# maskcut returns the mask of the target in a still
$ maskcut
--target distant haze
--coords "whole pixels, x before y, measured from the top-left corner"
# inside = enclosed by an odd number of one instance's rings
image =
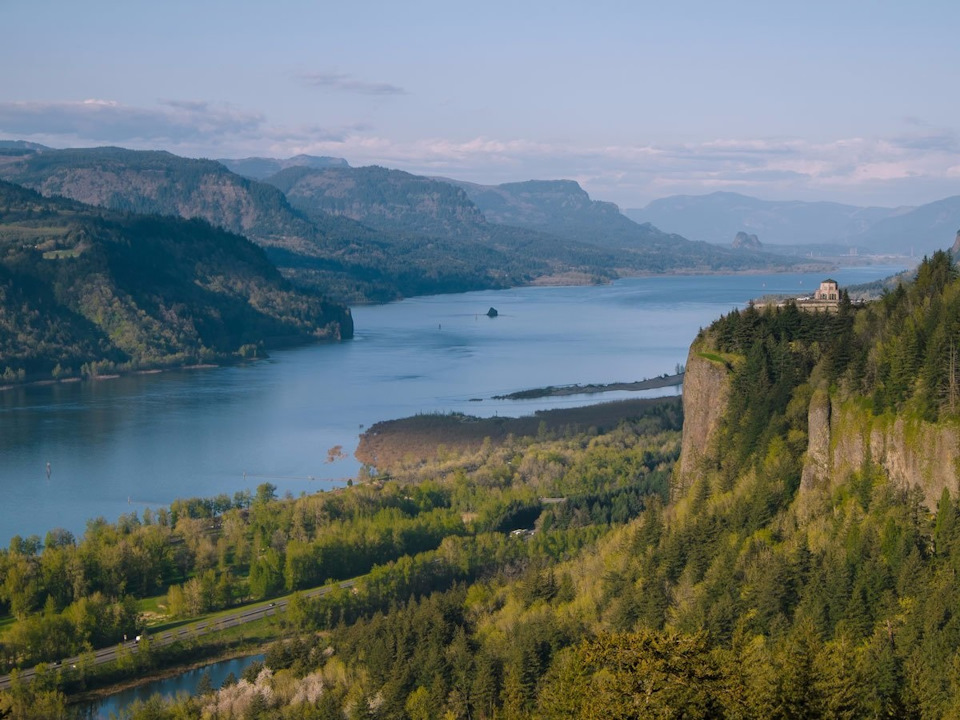
[[[688,238],[730,246],[738,232],[755,233],[765,245],[792,245],[833,244],[875,253],[924,254],[951,246],[960,227],[960,196],[954,196],[916,207],[887,208],[854,206],[828,202],[768,201],[735,193],[719,192],[700,196],[673,196],[653,201],[643,208],[625,210],[624,214],[637,222],[650,222],[666,232],[675,232]]]

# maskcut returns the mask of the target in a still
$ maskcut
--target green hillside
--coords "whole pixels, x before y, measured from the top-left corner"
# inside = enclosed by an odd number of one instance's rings
[[[422,220],[420,207],[404,207],[406,186],[393,195],[387,216],[404,208],[406,222],[377,224],[378,203],[358,213],[330,212],[314,203],[299,201],[308,214],[294,208],[278,188],[234,174],[218,162],[183,158],[164,152],[133,151],[120,148],[27,151],[0,164],[0,177],[50,195],[54,194],[113,209],[203,219],[215,225],[246,236],[266,249],[271,260],[296,284],[345,302],[384,301],[412,295],[508,287],[555,275],[579,274],[579,279],[614,277],[615,259],[535,232],[491,228],[478,235],[473,228],[461,233],[456,223],[434,232],[439,223]],[[405,176],[443,189],[448,196],[460,193],[451,186],[380,168],[388,177]],[[286,183],[311,173],[310,167],[291,167],[278,176]],[[434,214],[442,214],[446,205],[444,196]],[[354,205],[366,203],[371,198],[363,195]],[[473,208],[474,221],[485,222]],[[354,215],[374,222],[362,224]]]
[[[385,168],[315,167],[293,164],[263,183],[235,174],[216,161],[182,158],[166,152],[102,148],[58,150],[25,147],[8,156],[0,156],[0,178],[33,188],[45,195],[59,195],[114,210],[197,218],[245,236],[265,248],[271,260],[295,283],[343,302],[385,301],[412,295],[507,287],[532,283],[595,282],[638,273],[787,269],[794,261],[760,253],[731,252],[634,224],[610,204],[592,201],[575,183],[518,183],[491,189],[524,210],[521,217],[499,215],[493,207],[475,202],[470,185],[440,181]]]
[[[219,230],[202,221],[107,212],[71,201],[45,198],[25,188],[0,181],[0,367],[7,380],[26,380],[215,361],[260,353],[265,346],[352,336],[352,320],[347,309],[290,286],[259,248],[240,236]]]

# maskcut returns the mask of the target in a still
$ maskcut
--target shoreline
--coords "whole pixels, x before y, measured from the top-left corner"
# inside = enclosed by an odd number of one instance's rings
[[[677,386],[682,385],[684,376],[682,372],[676,374],[663,376],[631,382],[620,382],[600,384],[549,386],[519,391],[502,395],[495,395],[490,399],[499,400],[522,400],[579,395],[587,395],[618,391],[638,391]]]
[[[599,431],[616,427],[620,422],[641,416],[657,405],[681,406],[682,398],[678,394],[652,398],[636,398],[545,410],[518,417],[497,416],[481,418],[460,413],[417,415],[374,423],[362,434],[354,455],[360,462],[382,471],[396,464],[422,463],[434,459],[441,447],[448,452],[470,453],[479,450],[487,440],[497,443],[509,437],[535,436],[542,432],[565,432],[571,429],[587,430],[594,427]]]
[[[398,297],[388,300],[358,300],[350,303],[350,307],[368,307],[384,305],[416,298],[420,298],[525,288],[585,287],[597,285],[609,285],[623,279],[640,278],[707,276],[748,276],[768,274],[773,275],[796,273],[832,272],[843,267],[878,266],[899,267],[902,260],[911,260],[910,256],[878,255],[841,256],[804,258],[807,262],[790,267],[754,268],[743,270],[718,270],[706,268],[695,268],[655,272],[613,268],[618,275],[612,278],[601,278],[584,273],[575,272],[541,276],[528,282],[502,287],[491,287],[445,292],[432,292]],[[858,262],[841,262],[853,258]]]
[[[67,696],[68,706],[74,707],[79,705],[92,704],[124,691],[157,681],[164,680],[217,663],[259,654],[265,654],[272,641],[252,648],[239,648],[210,656],[202,660],[191,662],[186,664],[166,667],[148,675],[139,676],[120,682]]]
[[[21,388],[50,386],[64,384],[113,380],[118,378],[142,375],[152,375],[170,372],[188,370],[214,369],[229,365],[233,363],[222,363],[218,364],[203,364],[181,365],[162,368],[155,368],[132,370],[93,376],[72,376],[64,378],[35,380],[19,383],[0,385],[0,392],[13,390]],[[243,360],[247,363],[252,360]]]

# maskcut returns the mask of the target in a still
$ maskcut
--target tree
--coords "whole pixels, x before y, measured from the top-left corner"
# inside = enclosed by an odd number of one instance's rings
[[[732,710],[724,673],[711,651],[704,635],[686,635],[642,631],[635,633],[604,633],[575,647],[548,681],[548,687],[542,698],[540,709],[546,718],[644,718],[648,717],[723,718]]]
[[[277,486],[269,482],[265,482],[257,486],[256,491],[255,502],[264,504],[274,500],[277,498]]]
[[[25,682],[20,679],[18,671],[11,674],[11,685],[7,690],[0,692],[0,717],[16,720],[66,720],[67,714],[65,697],[63,693],[51,687],[44,672],[41,668],[32,682]]]

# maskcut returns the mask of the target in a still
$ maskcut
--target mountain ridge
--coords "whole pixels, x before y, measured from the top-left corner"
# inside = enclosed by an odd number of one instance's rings
[[[272,177],[290,196],[271,184],[239,176],[217,161],[183,158],[164,151],[134,151],[116,147],[27,152],[0,160],[0,178],[23,184],[47,195],[57,194],[117,210],[200,218],[232,232],[241,233],[263,247],[290,280],[345,302],[385,301],[411,295],[495,288],[546,282],[604,282],[628,274],[674,272],[728,272],[795,267],[797,261],[769,254],[720,249],[633,223],[612,204],[595,201],[573,181],[529,181],[491,189],[422,177],[384,168],[331,168],[289,167]],[[496,194],[535,217],[505,225],[490,207],[486,213],[469,195],[477,191]],[[306,190],[306,186],[320,178],[327,185]]]
[[[769,201],[733,192],[719,191],[703,195],[678,195],[654,200],[643,208],[624,210],[625,215],[637,221],[649,221],[660,227],[667,228],[691,238],[719,244],[727,243],[741,229],[758,235],[765,244],[797,245],[815,243],[851,246],[863,242],[862,234],[879,221],[913,210],[909,208],[862,207],[833,202]]]
[[[283,170],[292,167],[310,167],[314,168],[335,167],[350,167],[346,159],[327,156],[314,156],[306,154],[299,154],[288,158],[249,157],[232,159],[227,157],[216,160],[236,174],[252,179],[262,180]]]
[[[292,287],[269,261],[262,249],[243,237],[211,226],[206,221],[108,211],[64,198],[46,198],[31,189],[0,181],[0,348],[6,380],[26,380],[211,362],[221,362],[261,354],[263,347],[352,337],[353,325],[349,309]]]

